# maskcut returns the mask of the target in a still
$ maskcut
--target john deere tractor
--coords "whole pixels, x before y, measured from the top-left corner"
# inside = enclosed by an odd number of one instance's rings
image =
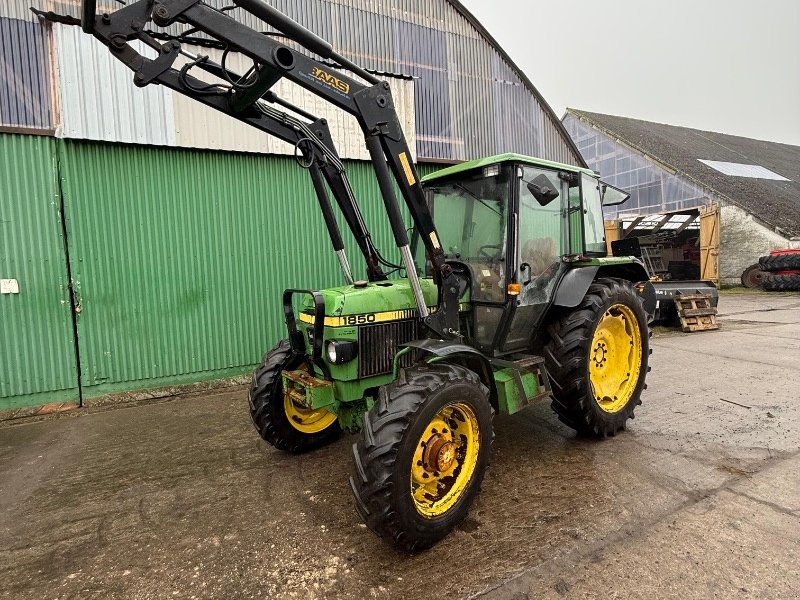
[[[649,351],[649,320],[655,308],[655,294],[642,263],[630,256],[607,256],[602,206],[626,201],[627,196],[584,168],[508,153],[450,167],[420,180],[396,113],[388,84],[334,51],[330,45],[262,0],[232,0],[275,29],[259,33],[199,0],[135,0],[114,13],[97,15],[94,0],[84,0],[82,20],[50,14],[45,17],[82,26],[134,72],[135,85],[161,84],[294,145],[298,162],[308,170],[344,279],[343,287],[321,290],[286,290],[283,299],[287,338],[266,354],[255,372],[249,396],[251,418],[260,436],[276,448],[294,453],[311,451],[334,441],[344,431],[359,436],[352,449],[353,473],[350,482],[357,511],[369,528],[396,546],[412,550],[431,546],[467,516],[490,459],[493,416],[499,412],[512,414],[537,401],[549,399],[560,420],[581,434],[600,438],[617,434],[633,416],[645,385]],[[271,89],[284,77],[356,117],[363,132],[401,262],[384,259],[370,236],[325,121],[278,97]],[[355,280],[334,211],[331,193],[364,259],[364,280]],[[220,63],[184,48],[188,40],[224,49]],[[253,61],[247,73],[233,73],[224,59],[234,51]],[[409,235],[395,191],[396,185],[413,220],[413,233]],[[139,41],[156,52],[141,53]]]

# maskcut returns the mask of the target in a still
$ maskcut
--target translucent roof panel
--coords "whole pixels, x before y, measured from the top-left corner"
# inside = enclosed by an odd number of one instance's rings
[[[697,159],[702,163],[726,175],[740,177],[781,181],[790,181],[790,180],[762,166],[756,165],[726,162]]]

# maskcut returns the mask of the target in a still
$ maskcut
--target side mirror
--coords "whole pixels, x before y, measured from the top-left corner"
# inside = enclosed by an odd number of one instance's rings
[[[559,197],[560,193],[554,188],[552,183],[546,175],[542,174],[535,178],[532,182],[528,182],[527,186],[529,191],[541,206],[546,206]]]

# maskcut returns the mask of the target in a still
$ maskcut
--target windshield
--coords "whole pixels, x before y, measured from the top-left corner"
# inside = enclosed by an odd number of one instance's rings
[[[505,297],[505,275],[507,216],[507,204],[510,191],[509,169],[504,167],[499,174],[485,176],[482,170],[472,176],[468,173],[455,180],[431,183],[426,189],[432,214],[446,258],[466,263],[472,268],[474,279],[477,284],[473,286],[473,298],[491,301],[502,301]],[[424,262],[424,247],[418,242],[416,249],[420,265]]]

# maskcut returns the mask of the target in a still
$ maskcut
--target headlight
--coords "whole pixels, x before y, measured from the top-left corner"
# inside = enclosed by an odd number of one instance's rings
[[[358,351],[358,344],[354,341],[329,341],[326,346],[328,359],[332,364],[340,365],[348,362],[356,358]]]

